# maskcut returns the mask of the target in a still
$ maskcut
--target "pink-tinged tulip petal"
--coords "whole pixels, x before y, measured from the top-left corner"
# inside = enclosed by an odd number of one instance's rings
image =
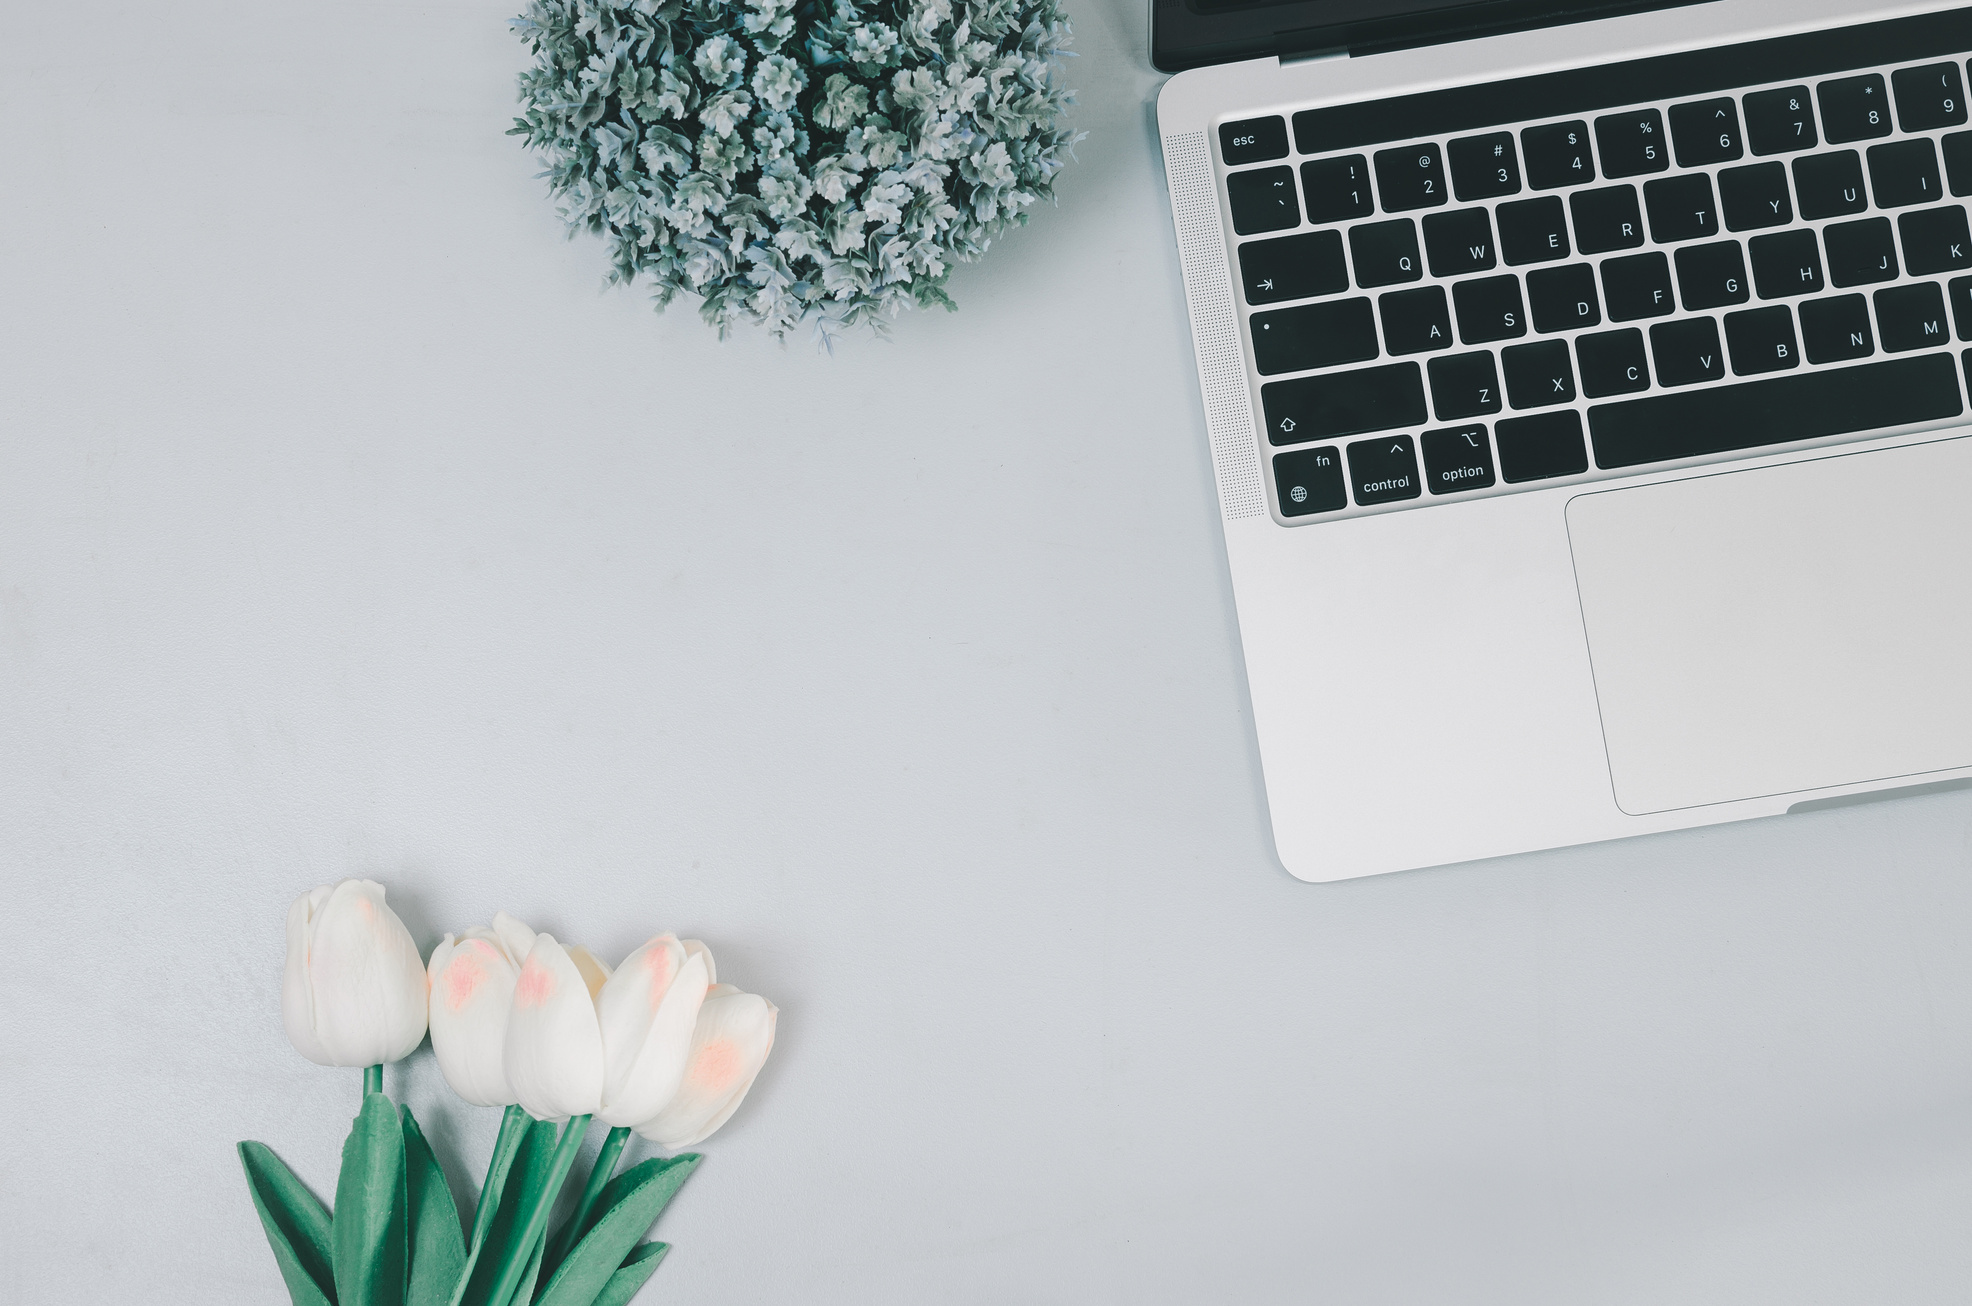
[[[602,1042],[595,1006],[582,971],[552,935],[540,934],[519,973],[507,1027],[503,1061],[506,1076],[520,1105],[538,1119],[559,1121],[578,1114],[594,1114],[600,1106],[604,1069]]]
[[[366,1066],[402,1059],[422,1041],[426,1027],[427,983],[424,965],[407,930],[385,903],[384,887],[372,881],[346,880],[328,890],[316,890],[290,908],[288,969],[284,980],[283,1015],[296,1048],[323,1065]]]
[[[717,975],[713,957],[706,945],[697,940],[684,940],[682,946],[688,955],[697,955],[703,957],[708,985],[717,984]]]
[[[435,1055],[448,1084],[465,1100],[478,1106],[506,1106],[517,1100],[506,1078],[503,1061],[506,1027],[519,969],[495,932],[476,926],[456,941],[449,933],[433,953],[430,963],[430,1031]]]
[[[773,1044],[777,1009],[763,998],[742,992],[729,985],[717,985],[703,1003],[693,1035],[689,1064],[678,1094],[655,1118],[638,1127],[637,1133],[673,1150],[697,1144],[721,1127],[739,1107],[765,1062]]]
[[[683,1081],[698,1013],[707,993],[706,953],[690,954],[672,935],[664,935],[652,940],[626,959],[605,987],[599,1001],[607,1066],[601,1118],[612,1126],[636,1126],[653,1118],[671,1101]]]

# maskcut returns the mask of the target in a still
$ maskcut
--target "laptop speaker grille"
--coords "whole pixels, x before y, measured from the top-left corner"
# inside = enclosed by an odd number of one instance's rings
[[[1228,519],[1256,516],[1266,512],[1245,364],[1242,355],[1208,138],[1204,132],[1187,132],[1164,137],[1165,156],[1177,227],[1183,276],[1187,288],[1210,439],[1223,512]]]

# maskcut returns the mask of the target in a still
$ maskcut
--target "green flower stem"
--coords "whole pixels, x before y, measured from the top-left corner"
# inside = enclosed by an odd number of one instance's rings
[[[527,1133],[528,1117],[523,1108],[516,1104],[510,1104],[505,1108],[488,1169],[486,1181],[481,1185],[472,1228],[471,1248],[475,1253],[484,1241],[497,1214],[497,1191],[499,1187],[494,1181],[504,1166],[509,1167]]]
[[[600,1148],[574,1211],[567,1223],[558,1234],[555,1246],[550,1249],[549,1263],[558,1265],[579,1238],[584,1223],[614,1171],[631,1132],[630,1127],[615,1127],[610,1130]]]
[[[483,1249],[498,1211],[499,1196],[516,1154],[527,1135],[529,1118],[522,1107],[511,1103],[505,1109],[485,1179],[480,1187],[466,1261],[447,1306],[458,1306],[468,1288],[474,1267]]]
[[[527,1211],[519,1233],[504,1249],[498,1271],[487,1299],[487,1306],[507,1306],[532,1257],[535,1245],[542,1237],[550,1211],[576,1155],[591,1118],[588,1114],[570,1118],[557,1145],[546,1181]]]
[[[364,1072],[364,1095],[383,1092],[383,1068],[380,1063],[366,1068]]]

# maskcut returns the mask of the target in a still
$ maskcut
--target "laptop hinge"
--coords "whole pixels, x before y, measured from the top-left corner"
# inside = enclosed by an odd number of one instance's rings
[[[1703,3],[1714,0],[1613,0],[1593,5],[1557,0],[1497,0],[1461,8],[1435,18],[1413,15],[1405,19],[1357,23],[1339,29],[1334,26],[1289,30],[1274,34],[1275,50],[1283,63],[1337,55],[1361,57],[1392,51],[1476,39],[1502,34]]]

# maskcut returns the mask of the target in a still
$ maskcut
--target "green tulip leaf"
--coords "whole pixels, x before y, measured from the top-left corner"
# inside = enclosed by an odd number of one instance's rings
[[[404,1135],[397,1110],[383,1093],[368,1093],[344,1146],[333,1221],[334,1274],[339,1306],[404,1306],[408,1255],[408,1207]]]
[[[442,1170],[407,1105],[400,1110],[405,1149],[409,1229],[410,1260],[407,1295],[408,1306],[447,1306],[466,1264],[466,1249],[459,1215]]]
[[[329,1211],[270,1149],[260,1142],[244,1141],[237,1145],[251,1196],[294,1306],[336,1306],[331,1244],[332,1226]]]
[[[640,1243],[622,1265],[611,1276],[600,1294],[594,1300],[591,1306],[625,1306],[654,1272],[659,1263],[670,1249],[669,1245],[661,1242]]]
[[[556,1125],[545,1121],[530,1121],[499,1193],[497,1204],[483,1243],[475,1249],[469,1277],[460,1301],[462,1306],[490,1306],[487,1300],[510,1243],[519,1237],[526,1212],[532,1207],[534,1195],[544,1188],[550,1175],[557,1141]]]
[[[610,1182],[598,1203],[604,1212],[583,1236],[556,1271],[540,1301],[540,1306],[590,1306],[605,1292],[629,1255],[702,1158],[688,1153],[670,1158],[653,1158],[630,1168]]]
[[[510,1306],[526,1306],[533,1301],[535,1288],[541,1268],[545,1246],[545,1236],[536,1239],[527,1267],[511,1298]]]

